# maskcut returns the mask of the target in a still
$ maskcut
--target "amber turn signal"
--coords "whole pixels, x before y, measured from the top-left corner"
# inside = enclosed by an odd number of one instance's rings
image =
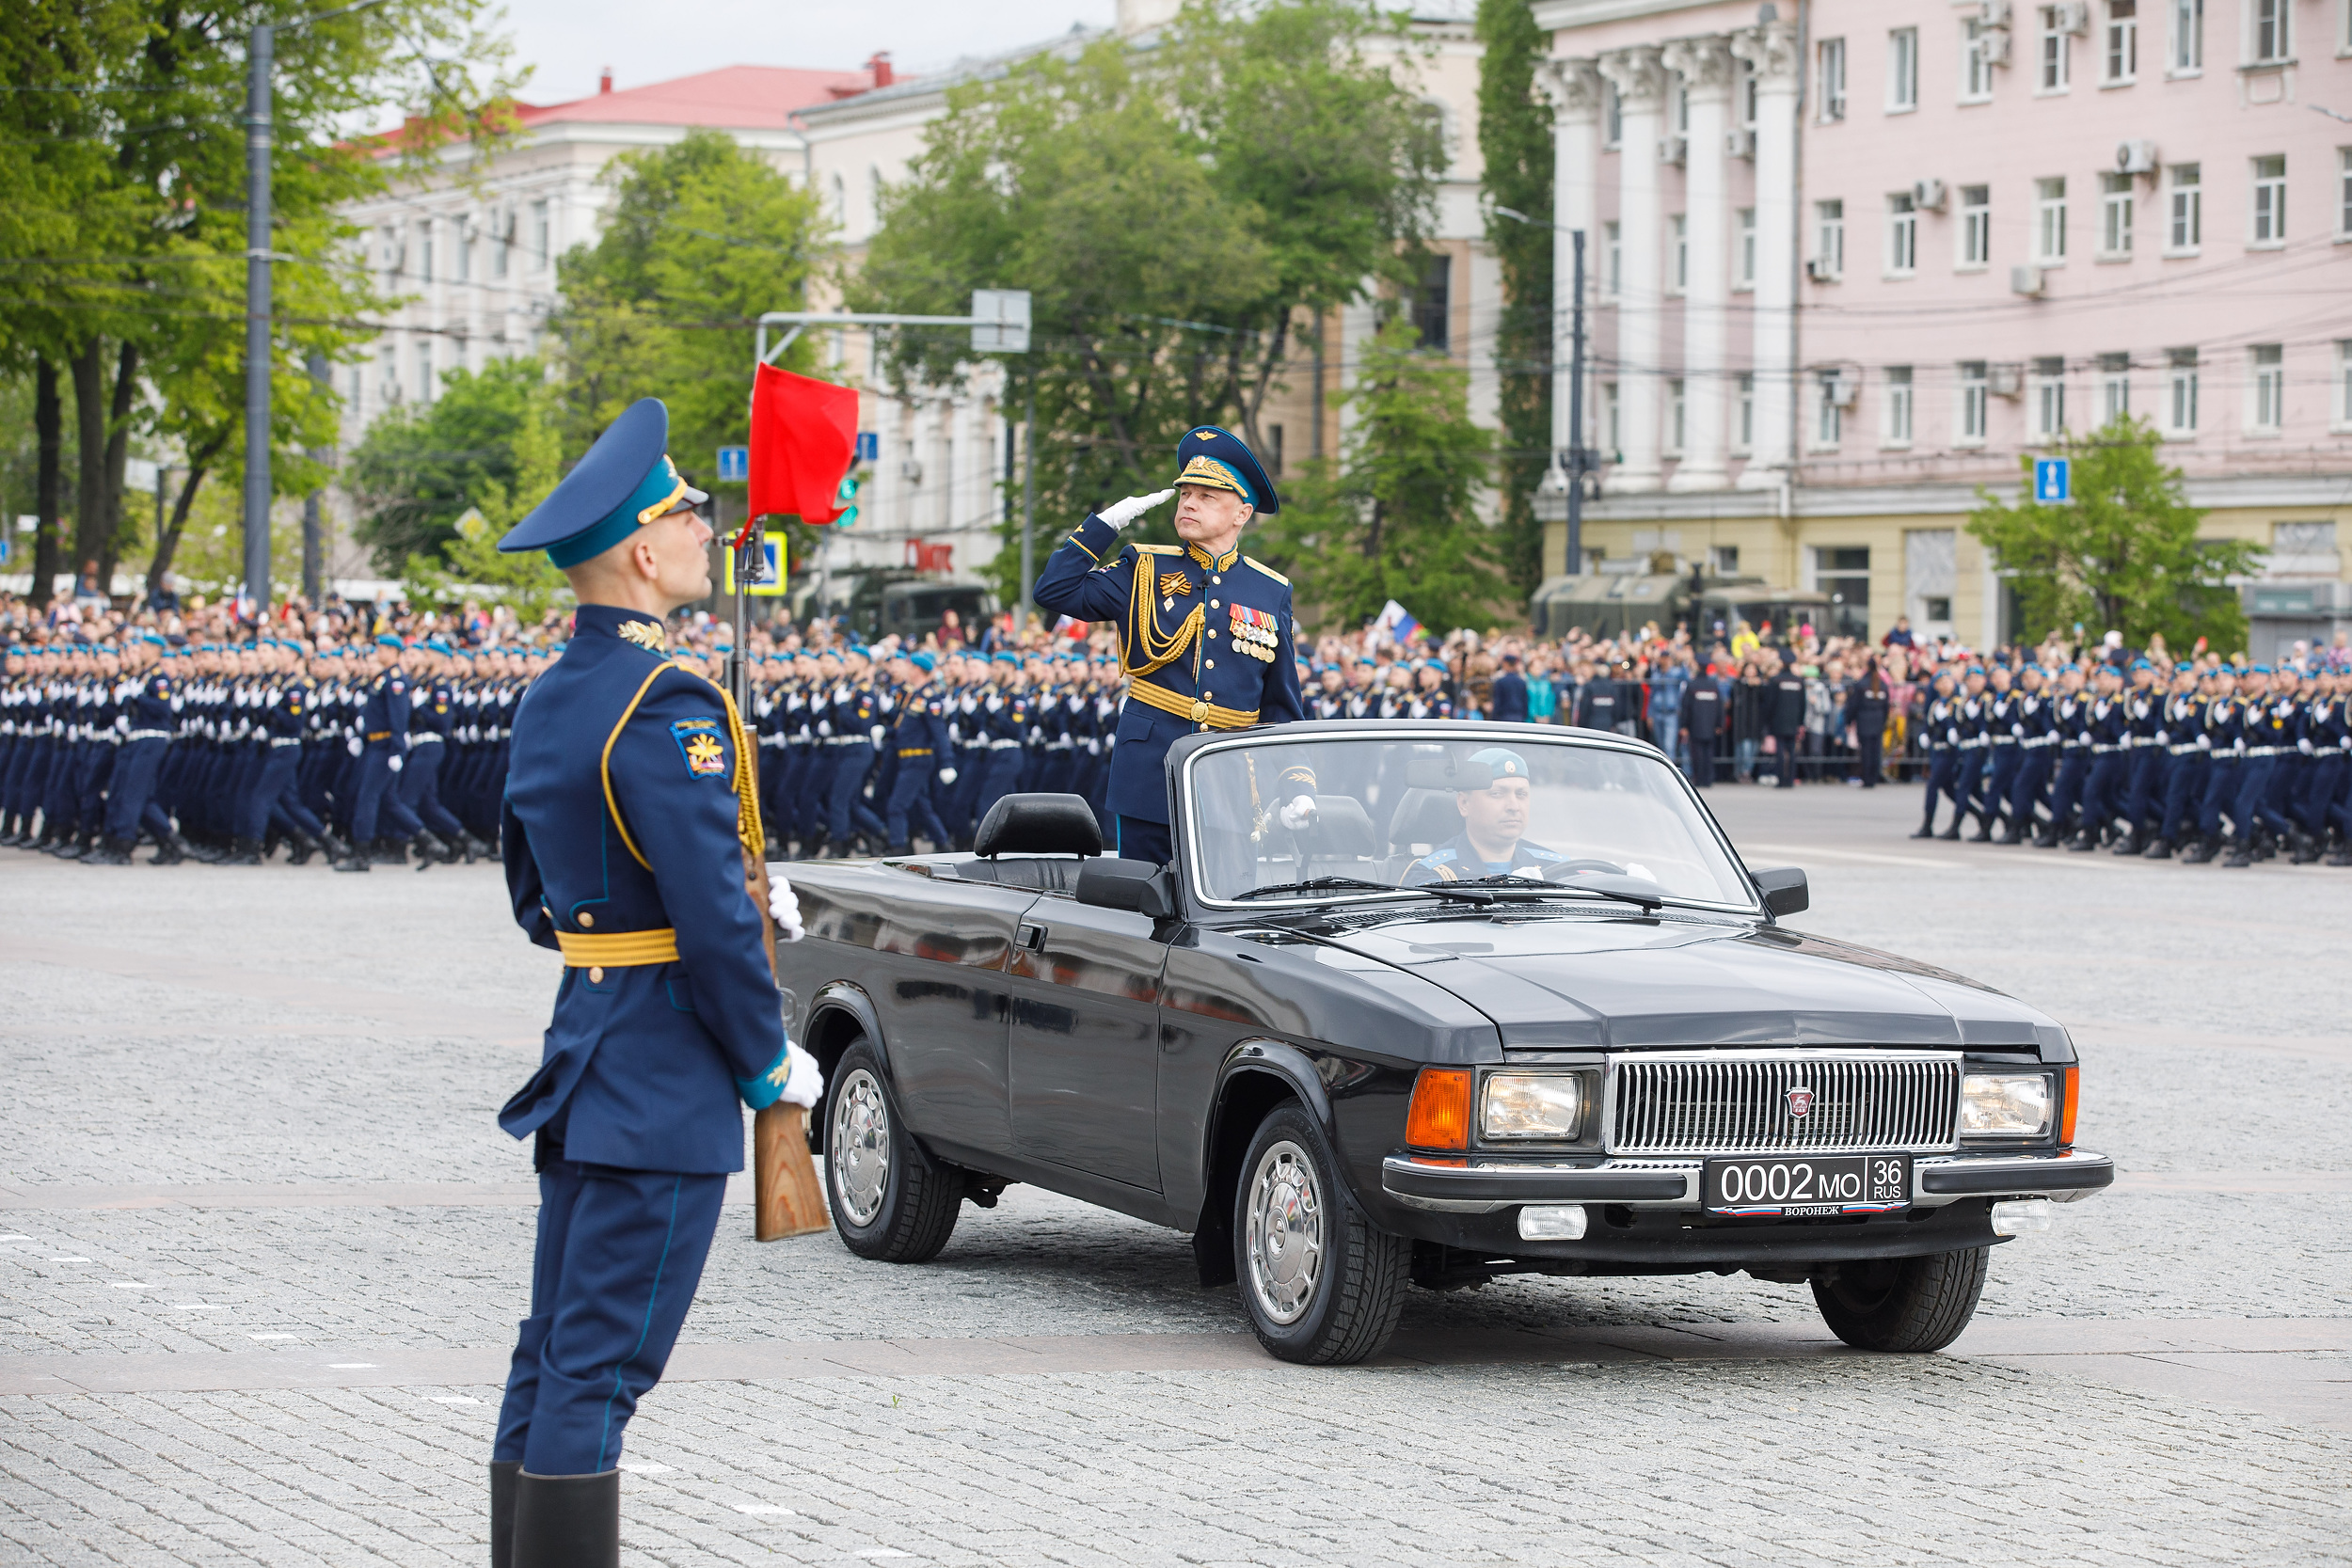
[[[1408,1112],[1406,1141],[1411,1147],[1426,1148],[1466,1149],[1470,1132],[1472,1074],[1469,1069],[1423,1068],[1418,1075]]]
[[[2058,1119],[2057,1143],[2060,1148],[2071,1147],[2074,1141],[2079,1067],[2069,1066],[2060,1071],[2060,1112]]]

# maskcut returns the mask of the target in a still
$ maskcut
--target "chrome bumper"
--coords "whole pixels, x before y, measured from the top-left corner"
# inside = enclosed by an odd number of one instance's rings
[[[1700,1209],[1704,1161],[1622,1159],[1578,1165],[1510,1162],[1441,1163],[1392,1154],[1382,1162],[1382,1187],[1388,1197],[1409,1208],[1458,1213],[1490,1213],[1527,1204],[1613,1203],[1638,1209]],[[2046,1196],[2057,1201],[2077,1201],[2115,1180],[2114,1163],[2103,1154],[2079,1149],[2055,1152],[2009,1151],[1914,1156],[1913,1204],[1932,1209],[1970,1196]]]

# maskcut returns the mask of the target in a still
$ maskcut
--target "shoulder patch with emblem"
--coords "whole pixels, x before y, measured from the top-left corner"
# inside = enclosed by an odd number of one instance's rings
[[[669,728],[680,750],[691,777],[723,779],[728,772],[721,721],[714,717],[675,721]]]

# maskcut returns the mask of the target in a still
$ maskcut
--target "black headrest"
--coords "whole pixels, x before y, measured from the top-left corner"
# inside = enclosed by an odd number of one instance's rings
[[[1298,834],[1302,852],[1312,859],[1343,859],[1374,855],[1378,851],[1373,826],[1361,801],[1350,795],[1316,795],[1314,799],[1317,810],[1312,825]]]
[[[1101,828],[1091,807],[1081,795],[1055,793],[1029,793],[1003,795],[988,811],[976,834],[975,850],[978,855],[991,858],[1005,854],[1073,854],[1084,857],[1099,856],[1103,850]]]
[[[1406,792],[1391,820],[1389,836],[1392,844],[1399,848],[1414,844],[1436,846],[1450,841],[1462,831],[1462,819],[1454,792],[1411,788]]]

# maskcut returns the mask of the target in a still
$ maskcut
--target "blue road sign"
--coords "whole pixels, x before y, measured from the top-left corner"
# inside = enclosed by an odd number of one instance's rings
[[[718,481],[724,483],[747,483],[749,475],[749,450],[747,446],[728,446],[719,448],[717,451]]]
[[[2064,503],[2071,500],[2071,462],[2065,458],[2036,459],[2034,466],[2034,494],[2036,501],[2045,503]]]
[[[855,460],[859,462],[873,462],[879,460],[879,434],[875,432],[858,432],[855,438]]]

